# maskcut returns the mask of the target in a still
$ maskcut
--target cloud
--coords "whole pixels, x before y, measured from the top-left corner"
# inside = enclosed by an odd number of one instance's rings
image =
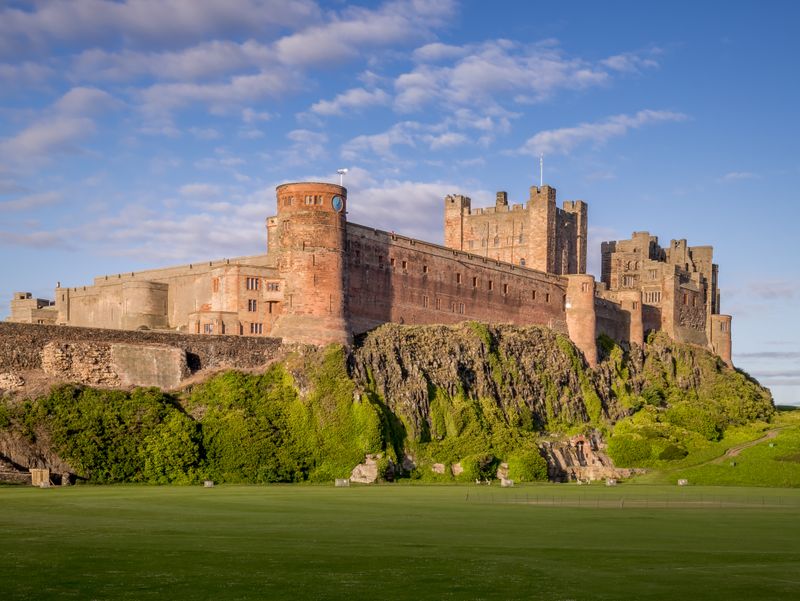
[[[790,280],[770,279],[756,280],[748,282],[744,287],[732,288],[726,291],[726,295],[732,298],[745,298],[749,300],[774,301],[776,300],[781,301],[794,299],[797,295],[796,284]]]
[[[735,357],[743,359],[784,359],[788,360],[793,359],[800,359],[800,352],[796,351],[761,351],[759,352],[754,352],[734,353]]]
[[[106,92],[97,88],[81,87],[74,87],[67,92],[57,101],[53,104],[53,110],[61,114],[79,116],[87,116],[96,115],[119,106],[120,102]]]
[[[375,106],[388,105],[390,101],[390,97],[385,91],[378,89],[371,91],[361,88],[354,88],[337,95],[333,100],[321,100],[311,106],[311,112],[324,116],[341,115],[350,110],[357,111],[366,107]]]
[[[660,110],[652,110],[646,109],[631,115],[618,115],[610,117],[602,121],[591,123],[582,123],[577,126],[543,131],[539,132],[527,140],[520,150],[520,154],[568,154],[577,147],[586,143],[603,144],[612,138],[622,136],[632,129],[638,129],[646,125],[663,122],[677,122],[686,120],[687,116],[682,113]]]
[[[738,181],[752,179],[758,179],[761,177],[756,174],[751,172],[741,171],[736,171],[727,173],[720,178],[720,181],[727,182],[734,181]]]
[[[432,28],[444,23],[454,12],[454,3],[449,0],[401,0],[387,3],[375,10],[349,6],[341,16],[335,15],[325,24],[314,26],[282,38],[275,43],[275,49],[280,60],[286,64],[296,66],[319,65],[358,57],[366,48],[380,48],[425,36]]]
[[[429,144],[431,150],[438,150],[466,144],[469,140],[464,134],[453,132],[447,132],[439,135],[431,135],[423,136],[423,140]]]
[[[416,49],[413,53],[413,59],[419,62],[423,62],[427,63],[460,58],[467,54],[468,50],[464,47],[449,45],[437,42],[428,44]]]
[[[506,97],[517,103],[540,102],[561,89],[582,89],[606,83],[610,78],[607,67],[574,58],[568,58],[560,48],[551,44],[521,44],[502,39],[480,44],[457,47],[432,44],[419,49],[414,57],[423,62],[411,71],[400,75],[395,82],[396,93],[395,108],[402,112],[411,112],[433,103],[441,103],[447,106],[490,106],[503,102]],[[454,59],[450,64],[446,59]],[[428,64],[432,62],[445,64]]]
[[[12,5],[0,10],[0,56],[19,56],[23,53],[38,52],[45,53],[54,45],[67,44],[73,47],[90,47],[105,43],[112,44],[122,40],[128,45],[149,47],[172,47],[214,37],[255,35],[265,32],[274,32],[285,27],[297,27],[317,22],[321,16],[318,6],[310,0],[227,0],[223,2],[215,0],[53,0],[35,4],[31,10],[23,10]]]
[[[220,195],[222,191],[220,187],[216,185],[203,183],[184,184],[179,190],[180,194],[185,197],[206,199],[212,197],[216,197]]]
[[[0,212],[9,211],[25,211],[45,206],[49,206],[57,203],[61,201],[63,195],[54,191],[49,192],[36,193],[5,201],[0,202]]]
[[[658,67],[658,62],[651,58],[643,57],[635,53],[622,53],[624,54],[615,55],[601,61],[601,65],[613,70],[623,72],[632,72],[637,73],[644,69]]]
[[[325,133],[318,131],[313,131],[305,129],[296,129],[288,133],[286,137],[293,143],[286,154],[285,161],[287,165],[300,165],[315,161],[326,155],[327,151],[328,137]]]
[[[395,158],[393,148],[398,145],[415,146],[415,140],[416,132],[421,128],[417,122],[399,122],[386,131],[378,134],[357,136],[342,146],[342,158],[349,160],[355,160],[365,156],[374,155],[386,159]]]
[[[213,128],[189,127],[188,132],[198,139],[205,140],[212,140],[220,138],[220,132]]]
[[[82,117],[53,117],[36,122],[12,137],[0,140],[0,156],[11,162],[22,163],[29,160],[44,160],[49,158],[54,154],[64,154],[78,152],[77,143],[92,134],[95,130],[95,125],[90,119]]]
[[[53,69],[47,66],[28,61],[25,61],[18,64],[0,63],[0,94],[7,95],[24,85],[37,85],[45,83],[54,73]]]
[[[142,77],[178,81],[200,81],[217,79],[233,72],[256,68],[265,68],[274,64],[276,58],[268,46],[252,40],[241,43],[225,40],[213,40],[180,50],[159,52],[140,52],[129,50],[110,52],[97,48],[87,50],[77,56],[73,63],[71,73],[72,77],[84,80],[99,80],[126,81]]]
[[[67,241],[67,237],[62,232],[56,231],[39,231],[27,233],[0,231],[0,245],[29,247],[37,249],[48,248],[72,249],[73,245]]]

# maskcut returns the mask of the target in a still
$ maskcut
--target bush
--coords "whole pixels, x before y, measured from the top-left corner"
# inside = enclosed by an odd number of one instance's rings
[[[664,448],[658,456],[658,459],[670,461],[682,459],[688,455],[688,451],[680,446],[675,444],[671,444]]]
[[[548,479],[548,466],[546,461],[537,450],[530,450],[517,453],[508,457],[508,478],[517,482],[522,482],[545,481]]]
[[[651,458],[652,451],[650,442],[646,439],[634,434],[619,434],[612,436],[608,444],[608,454],[617,467],[634,467]]]
[[[474,455],[463,458],[460,462],[463,472],[458,475],[456,479],[463,482],[474,482],[477,480],[490,480],[495,478],[496,466],[496,461],[494,457],[490,455]]]

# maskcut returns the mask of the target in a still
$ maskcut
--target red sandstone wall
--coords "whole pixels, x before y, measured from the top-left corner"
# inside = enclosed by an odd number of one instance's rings
[[[468,320],[544,325],[566,333],[564,306],[565,279],[462,252],[353,224],[347,224],[347,256],[349,319],[353,333],[357,334],[387,322],[414,324],[453,323]]]

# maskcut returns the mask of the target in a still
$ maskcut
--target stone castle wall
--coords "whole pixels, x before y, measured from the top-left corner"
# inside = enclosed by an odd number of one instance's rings
[[[244,368],[260,366],[277,356],[281,348],[281,341],[273,338],[261,337],[218,336],[208,337],[177,333],[136,331],[0,322],[0,370],[14,371],[44,369],[42,358],[47,344],[88,344],[94,353],[99,353],[106,360],[104,348],[111,352],[111,345],[125,344],[130,346],[174,348],[182,350],[185,354],[188,368],[192,371],[222,367],[239,367]]]

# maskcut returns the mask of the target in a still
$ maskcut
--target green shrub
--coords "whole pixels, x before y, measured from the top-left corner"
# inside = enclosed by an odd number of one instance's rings
[[[652,450],[650,442],[644,438],[634,434],[614,434],[608,444],[608,454],[617,467],[635,467],[650,459]]]
[[[674,444],[670,444],[662,450],[660,454],[658,455],[658,459],[670,461],[682,459],[688,455],[688,451],[682,447],[678,445]]]
[[[537,450],[529,450],[527,451],[521,451],[510,456],[507,461],[508,465],[508,478],[517,482],[522,482],[545,481],[548,479],[548,466],[546,461]]]
[[[467,482],[473,482],[477,480],[490,480],[495,478],[497,461],[492,455],[480,454],[466,457],[461,460],[460,464],[463,470],[456,478],[458,481]]]

